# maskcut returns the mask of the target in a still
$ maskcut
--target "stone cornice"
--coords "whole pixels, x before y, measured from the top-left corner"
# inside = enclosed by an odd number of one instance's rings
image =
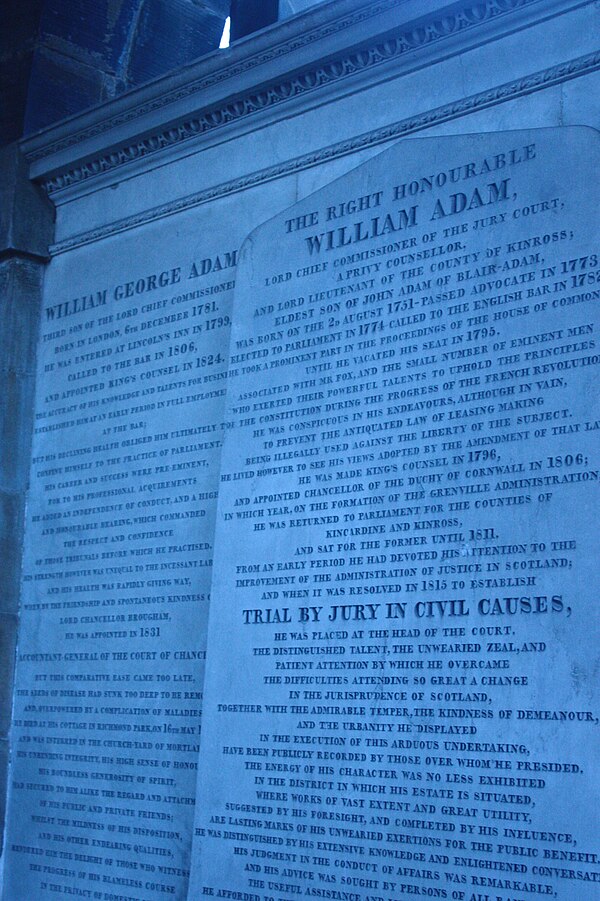
[[[169,151],[186,151],[191,143],[209,139],[225,140],[235,126],[258,127],[265,115],[283,113],[296,103],[308,103],[327,88],[340,89],[361,77],[413,61],[422,51],[442,52],[441,47],[453,42],[457,49],[466,37],[472,37],[501,23],[510,30],[514,14],[535,11],[539,15],[550,15],[583,4],[588,0],[462,0],[414,16],[415,5],[408,0],[339,0],[317,8],[318,14],[304,16],[310,28],[291,34],[282,27],[283,37],[277,38],[279,26],[269,30],[257,37],[258,50],[253,51],[254,43],[250,40],[230,64],[217,65],[214,55],[206,61],[207,70],[198,78],[189,77],[170,89],[161,81],[143,91],[144,101],[136,103],[137,93],[131,96],[124,107],[106,116],[112,105],[103,108],[104,114],[82,128],[72,128],[53,140],[52,129],[45,139],[34,138],[23,144],[29,162],[36,163],[66,150],[76,160],[80,148],[92,139],[128,125],[129,129],[151,113],[163,110],[165,114],[184,98],[203,101],[202,94],[218,84],[228,90],[239,76],[263,74],[261,68],[276,58],[284,61],[297,51],[337,35],[348,33],[370,20],[385,16],[392,27],[388,32],[361,45],[342,50],[325,59],[320,59],[286,77],[264,81],[259,86],[234,94],[152,130],[144,130],[132,140],[123,140],[106,151],[86,154],[74,164],[68,163],[41,177],[48,194],[55,194],[114,172],[116,178],[124,168],[152,160]]]
[[[593,53],[529,75],[398,121],[386,126],[288,160],[280,164],[268,167],[177,200],[116,221],[108,225],[77,234],[51,247],[52,254],[56,255],[90,243],[116,235],[150,222],[169,216],[274,179],[318,165],[362,150],[417,133],[429,128],[552,86],[600,70],[600,50]]]

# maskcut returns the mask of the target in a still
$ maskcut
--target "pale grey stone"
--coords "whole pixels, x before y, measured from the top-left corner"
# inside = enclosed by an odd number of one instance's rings
[[[226,418],[236,424],[224,439],[221,473],[190,897],[314,897],[329,889],[360,899],[400,899],[462,885],[453,897],[478,897],[468,885],[540,892],[575,901],[583,878],[594,898],[598,697],[591,676],[598,664],[598,621],[594,613],[595,493],[598,479],[597,332],[598,231],[592,182],[599,155],[598,136],[592,129],[562,128],[423,139],[400,143],[276,216],[251,234],[241,250],[234,307]],[[580,877],[557,860],[577,860]]]
[[[439,140],[438,159],[446,163],[444,136],[456,134],[461,148],[496,138],[470,138],[471,133],[595,122],[595,92],[599,62],[597,52],[597,7],[593,2],[538,0],[453,4],[449,8],[438,0],[370,3],[363,0],[321,4],[234,45],[226,53],[210,55],[179,72],[28,139],[22,147],[30,164],[30,179],[47,189],[57,212],[51,263],[46,267],[36,392],[33,463],[22,441],[16,454],[5,454],[7,468],[11,466],[25,485],[30,468],[31,487],[26,531],[21,612],[22,634],[12,737],[13,761],[8,836],[6,901],[46,901],[59,895],[113,894],[151,901],[168,896],[185,899],[192,838],[195,776],[200,711],[209,734],[206,766],[213,767],[202,790],[213,813],[220,793],[232,793],[236,803],[244,803],[251,773],[266,779],[267,770],[249,767],[240,774],[232,755],[221,755],[222,744],[244,748],[240,759],[252,764],[244,739],[253,737],[251,724],[237,725],[244,717],[215,709],[215,682],[209,684],[211,702],[204,706],[201,699],[211,567],[189,565],[209,562],[212,552],[217,490],[223,483],[225,499],[239,495],[251,500],[232,509],[234,520],[219,523],[222,565],[215,585],[218,600],[213,606],[213,664],[230,683],[231,702],[249,692],[276,694],[277,684],[254,684],[272,656],[256,653],[248,661],[248,648],[269,647],[268,642],[243,635],[271,634],[272,626],[241,626],[233,620],[239,595],[251,597],[257,586],[236,587],[236,579],[252,578],[252,574],[230,572],[229,565],[246,565],[246,557],[256,547],[259,561],[272,562],[273,530],[267,525],[264,539],[251,529],[251,541],[238,540],[253,517],[237,516],[259,508],[252,503],[258,487],[251,478],[220,483],[219,447],[207,447],[206,433],[193,430],[212,428],[229,435],[241,454],[248,446],[246,419],[277,414],[286,407],[268,406],[277,396],[245,396],[260,377],[275,385],[285,377],[286,367],[275,367],[272,372],[244,373],[234,415],[224,414],[229,323],[193,333],[210,316],[231,318],[232,282],[237,276],[233,266],[222,269],[214,265],[215,259],[233,255],[254,228],[308,195],[330,184],[404,137],[404,149],[394,151],[403,162],[402,172],[393,183],[403,183],[410,172],[424,175],[421,165],[434,160],[421,134]],[[547,651],[527,652],[527,671],[532,686],[550,671],[549,690],[557,694],[556,703],[571,703],[568,686],[579,692],[583,711],[594,680],[590,670],[593,656],[582,638],[578,620],[557,615]],[[497,588],[505,591],[545,588],[551,575],[560,594],[572,593],[575,572],[582,592],[594,581],[593,565],[581,561],[593,557],[591,521],[580,512],[572,530],[573,506],[555,515],[555,534],[569,542],[574,531],[577,548],[559,547],[552,553],[575,562],[573,571],[560,567],[544,576],[535,573],[536,585]],[[266,897],[295,897],[298,892],[266,885],[262,890],[243,881],[253,877],[291,886],[294,878],[304,880],[307,893],[323,868],[314,861],[254,857],[247,861],[263,870],[222,870],[219,875]],[[547,788],[539,796],[551,800],[532,810],[538,821],[558,830],[567,805],[582,811],[577,827],[583,834],[589,823],[589,807],[581,786],[588,786],[588,766],[583,776],[544,772]],[[427,750],[433,757],[454,756],[451,773],[474,775],[474,784],[452,785],[453,799],[414,795],[414,803],[435,806],[435,812],[455,822],[458,834],[469,818],[440,813],[442,803],[472,802],[481,772],[457,762],[457,753],[443,747],[443,739],[433,734],[425,737],[440,744]],[[568,132],[561,133],[547,180],[538,173],[526,191],[541,191],[554,180],[558,158],[568,187],[578,184],[592,162],[585,154],[572,163]],[[556,725],[533,722],[506,726],[506,736],[536,729],[552,751],[558,748],[565,763],[584,759],[572,739],[556,740],[557,735],[573,736],[580,726]],[[473,866],[466,886],[414,876],[419,891],[510,895],[510,891],[472,881],[476,875],[486,878],[489,870]],[[351,868],[360,858],[348,850],[339,853],[349,879],[395,880],[399,867],[441,867],[441,861],[393,858],[394,873],[364,871]],[[212,873],[235,847],[244,848],[230,836],[212,845],[207,861],[201,865],[195,848],[193,887],[188,897],[197,899],[196,886],[210,887],[200,866]],[[549,412],[552,398],[566,396],[576,412],[582,397],[591,411],[595,383],[590,379],[580,391],[579,372],[574,383],[569,374],[566,387],[548,388],[541,411]],[[524,506],[522,526],[534,543],[551,528],[536,503]],[[278,235],[269,253],[268,273],[288,272],[288,240]],[[238,313],[232,352],[233,358],[272,346],[268,338],[258,348],[237,346],[254,328]],[[321,882],[325,891],[371,892],[396,900],[398,890],[341,882]],[[256,847],[272,849],[276,843],[261,842],[263,828],[228,821],[210,824],[210,829],[245,830],[254,835]],[[6,360],[21,373],[22,354],[34,348],[21,338],[6,342]],[[260,717],[248,713],[250,723],[258,718],[272,735],[276,721],[286,730],[290,724],[289,709],[285,714],[262,710]],[[40,294],[41,278],[22,265],[19,270],[24,297]],[[556,888],[560,901],[581,901],[581,884],[566,880]],[[192,370],[174,371],[155,355],[170,348],[178,360],[192,361]],[[11,435],[27,435],[12,425],[13,396],[8,391],[0,414]],[[495,528],[513,515],[510,509],[481,515],[482,528]],[[493,326],[514,335],[534,313],[508,321],[491,321]],[[292,531],[303,535],[301,527],[285,527],[276,542],[277,554],[287,555]],[[283,432],[261,437],[274,441],[305,437],[309,430],[291,428],[291,419]],[[181,268],[181,281],[150,287],[146,279]],[[558,843],[560,866],[592,865],[569,856],[575,846]],[[464,691],[460,686],[409,684],[407,692]],[[493,687],[507,692],[508,705],[531,692],[530,685]],[[367,816],[433,816],[432,811],[387,812],[372,805]],[[180,320],[164,318],[213,301],[219,306]],[[352,828],[352,820],[313,819],[311,826]],[[327,850],[316,846],[323,836],[318,830],[308,837],[316,847],[301,849],[301,853],[328,856]],[[326,557],[305,533],[298,546],[313,547],[315,554],[298,555],[299,560]],[[505,835],[506,839],[531,845],[540,853],[551,848],[535,839]],[[425,854],[477,853],[471,848],[446,848],[422,849]],[[408,569],[416,565],[409,559],[363,565]],[[399,543],[395,547],[363,549],[365,554],[400,553],[410,550]],[[569,323],[580,323],[586,302],[566,310]],[[282,491],[294,491],[295,470],[281,473]],[[378,603],[373,595],[350,595],[351,580],[345,580],[350,602]],[[565,245],[560,240],[543,254],[550,266]],[[357,197],[377,191],[357,173]],[[426,372],[426,385],[431,386],[428,367],[413,366],[389,376]],[[128,619],[129,615],[164,613],[170,613],[170,620]],[[407,473],[369,473],[368,480],[403,478]],[[387,386],[389,392],[420,388],[420,381]],[[365,361],[350,367],[351,375],[367,370],[380,363]],[[417,574],[416,579],[461,577],[463,573]],[[537,414],[537,407],[506,411],[506,417]],[[135,341],[167,334],[161,344],[136,345]],[[303,328],[311,321],[298,319],[273,328]],[[80,298],[96,298],[107,290],[106,302],[93,307]],[[328,416],[354,415],[352,406],[329,410]],[[268,778],[290,780],[292,772],[269,770]],[[428,765],[434,777],[448,775],[438,761]],[[379,460],[351,463],[344,469],[383,465]],[[259,601],[269,605],[268,592],[283,591],[281,586],[268,585]],[[277,447],[278,454],[304,449],[303,443]],[[201,513],[205,516],[165,520],[161,515]],[[222,354],[219,364],[196,364],[211,354]],[[340,387],[345,388],[345,367],[333,368]],[[267,790],[291,793],[288,783],[267,785]],[[10,565],[4,576],[14,586],[18,567]],[[66,657],[72,653],[109,655],[104,659]],[[436,552],[453,551],[453,542],[435,543]],[[17,268],[11,260],[1,274],[12,279]],[[328,487],[309,470],[312,480],[306,488]],[[310,875],[299,877],[284,871],[297,865]],[[430,497],[430,505],[449,505],[449,498]],[[496,246],[496,230],[491,227],[485,245]],[[328,810],[325,791],[316,790],[321,808]],[[418,848],[398,842],[399,851],[422,853]],[[121,504],[147,502],[143,508],[116,509]],[[203,601],[169,601],[186,593]],[[327,403],[345,403],[351,396],[327,397]],[[397,487],[397,492],[422,490],[418,484]],[[257,429],[277,428],[275,420],[256,424]],[[315,496],[309,503],[332,502],[331,496]],[[253,816],[250,811],[229,811],[224,816]],[[368,503],[352,511],[356,517],[370,510]],[[185,563],[179,573],[159,567]],[[345,485],[332,466],[332,484]],[[191,732],[165,732],[172,723]],[[578,838],[578,848],[591,847],[591,839]],[[481,726],[485,735],[497,725],[494,720]],[[129,736],[149,746],[126,746]],[[198,829],[205,829],[204,812],[198,812]],[[180,351],[184,343],[194,339],[194,350]],[[416,470],[407,476],[416,479],[431,472]],[[29,362],[22,370],[23,378],[32,379]],[[402,591],[413,576],[399,576]],[[192,294],[225,286],[218,294]],[[115,572],[118,566],[134,566],[133,572]],[[389,405],[413,402],[406,398],[394,398]],[[542,420],[532,420],[534,427],[551,428]],[[462,325],[458,333],[487,324]],[[485,429],[486,436],[502,432],[500,427]],[[520,570],[502,576],[528,578]],[[586,483],[586,504],[595,485]],[[388,753],[372,744],[369,754]],[[259,230],[248,245],[264,240]],[[435,491],[435,484],[423,483],[423,491]],[[574,484],[572,497],[580,498],[581,488]],[[585,883],[586,901],[595,886]],[[319,440],[319,451],[335,440]],[[160,537],[155,533],[171,529],[174,535]],[[531,859],[526,861],[528,876],[533,879]],[[264,507],[278,510],[278,502],[266,502]],[[197,478],[196,485],[182,484],[185,478]],[[403,505],[423,503],[419,498],[410,498]],[[556,465],[557,475],[573,467]],[[417,537],[431,534],[425,529],[415,529]],[[595,291],[588,272],[586,290]],[[293,457],[288,465],[295,467],[303,458]],[[548,503],[551,513],[559,508],[555,500]],[[593,742],[581,741],[587,755]],[[473,461],[478,465],[498,465],[493,461]],[[379,540],[376,532],[359,540]],[[577,235],[581,234],[582,213],[577,220]],[[298,714],[298,720],[311,718],[311,712]],[[584,638],[592,642],[594,624]],[[385,171],[387,185],[396,173]],[[497,852],[480,850],[482,859]],[[507,772],[493,764],[492,774]],[[217,378],[203,381],[210,369]],[[139,692],[163,692],[159,698]],[[151,483],[163,483],[164,487],[150,490]],[[458,788],[471,796],[458,799]],[[555,438],[566,446],[570,436]],[[247,470],[268,464],[245,464]],[[286,344],[293,342],[295,335],[285,335]],[[131,366],[116,366],[131,357]],[[239,364],[261,363],[259,357]],[[542,138],[550,148],[554,137]],[[552,315],[548,317],[548,329],[554,328]],[[432,417],[427,410],[412,413]],[[202,274],[192,276],[194,264]],[[289,600],[301,606],[302,597]],[[517,479],[518,472],[501,478]],[[162,734],[142,730],[160,728]],[[594,340],[582,333],[580,341]],[[419,322],[402,329],[420,328]],[[166,696],[179,690],[182,697]],[[156,449],[158,457],[144,455]],[[399,791],[393,799],[405,801]],[[333,855],[327,867],[336,867]],[[443,349],[427,348],[433,355]],[[566,497],[568,482],[560,489]],[[115,635],[125,629],[126,639]],[[9,531],[14,520],[6,517]],[[356,567],[347,561],[345,571]],[[107,362],[114,368],[102,372]],[[274,289],[265,285],[265,296]],[[538,777],[523,770],[526,778]],[[145,569],[157,563],[159,570]],[[320,400],[305,401],[309,407]]]

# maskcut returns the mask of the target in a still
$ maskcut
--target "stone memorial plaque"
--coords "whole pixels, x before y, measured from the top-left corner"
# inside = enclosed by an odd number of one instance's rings
[[[12,807],[7,844],[7,899],[34,901],[61,896],[142,901],[185,896],[194,806],[219,451],[226,423],[223,418],[229,323],[236,252],[226,249],[160,264],[161,239],[158,231],[137,259],[124,253],[86,252],[84,266],[58,260],[42,314],[38,381],[13,732]]]
[[[597,399],[599,269],[596,182],[600,162],[597,133],[585,128],[558,128],[405,141],[272,219],[250,235],[240,254],[231,344],[228,408],[221,472],[190,899],[389,901],[418,897],[482,901],[520,901],[541,896],[570,901],[598,899],[598,710],[597,509],[600,414]]]

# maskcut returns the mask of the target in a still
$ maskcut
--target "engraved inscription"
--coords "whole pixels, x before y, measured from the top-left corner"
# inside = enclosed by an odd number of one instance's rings
[[[111,283],[86,285],[49,300],[43,312],[27,545],[13,733],[12,808],[7,848],[14,887],[23,875],[32,897],[77,896],[144,901],[185,895],[187,883],[202,708],[206,632],[220,445],[228,425],[223,416],[227,350],[236,251],[225,250],[155,268],[116,272]]]
[[[507,901],[547,895],[567,901],[598,897],[599,861],[591,783],[600,714],[590,679],[599,643],[594,601],[593,512],[598,485],[598,410],[592,388],[598,378],[598,239],[588,181],[563,175],[598,156],[596,137],[578,130],[544,131],[411,142],[382,154],[262,227],[241,250],[229,370],[227,419],[233,424],[223,449],[213,592],[219,616],[211,621],[191,892],[193,897],[320,898],[390,901],[412,897]]]

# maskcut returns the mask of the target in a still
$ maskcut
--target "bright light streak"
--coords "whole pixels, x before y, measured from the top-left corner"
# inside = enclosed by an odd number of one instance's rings
[[[227,17],[225,23],[223,33],[220,42],[219,49],[225,49],[229,47],[230,43],[230,17]]]

